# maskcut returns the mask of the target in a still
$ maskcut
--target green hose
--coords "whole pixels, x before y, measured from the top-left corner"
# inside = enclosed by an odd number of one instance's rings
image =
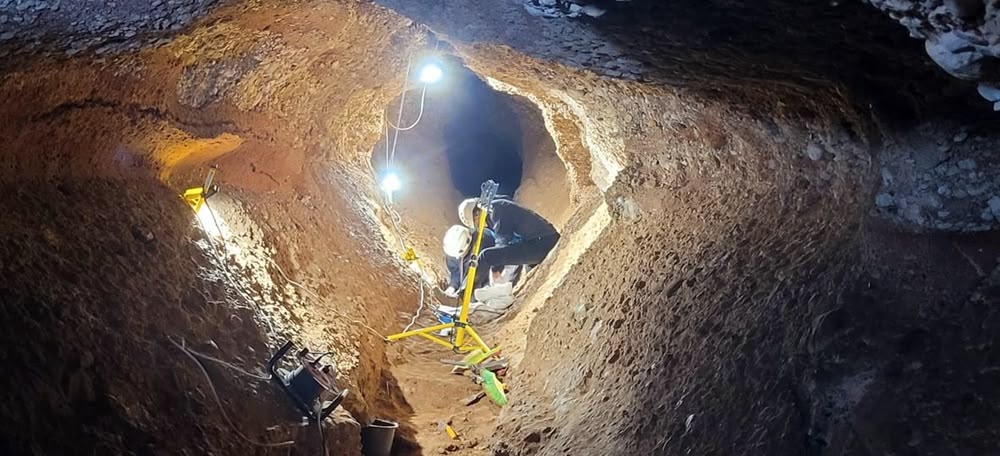
[[[504,386],[492,371],[484,370],[481,375],[483,390],[490,398],[494,403],[501,407],[505,406],[507,403],[507,398],[504,390]]]

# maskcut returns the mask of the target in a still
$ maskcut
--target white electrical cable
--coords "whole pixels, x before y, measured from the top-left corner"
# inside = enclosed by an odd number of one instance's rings
[[[409,77],[412,59],[412,56],[408,56],[406,71],[404,77],[403,89],[400,98],[400,103],[397,121],[397,124],[402,124],[402,119],[404,111],[406,95],[407,84]],[[398,141],[399,131],[397,128],[393,140],[392,149],[386,166],[391,166]],[[387,124],[390,123],[386,119]]]
[[[281,442],[270,443],[254,441],[245,436],[234,424],[226,413],[216,390],[210,376],[202,363],[184,346],[168,338],[169,341],[176,346],[190,358],[198,367],[208,382],[210,389],[221,414],[234,433],[247,442],[260,447],[270,448],[290,446],[296,443],[292,440]]]
[[[267,381],[271,380],[272,376],[264,376],[250,372],[240,367],[226,361],[207,355],[201,353],[186,347],[183,340],[181,345],[179,345],[171,339],[170,339],[174,344],[195,356],[204,360],[211,361],[228,368],[243,375],[263,381]]]
[[[424,112],[427,88],[428,84],[424,83],[422,88],[418,114],[413,123],[405,127],[399,127],[402,123],[406,96],[406,84],[409,79],[412,61],[412,55],[407,58],[407,66],[404,78],[404,84],[400,99],[400,105],[396,125],[389,120],[387,109],[384,115],[384,120],[386,124],[386,168],[391,169],[394,159],[400,132],[411,130],[418,125]],[[405,251],[406,247],[402,231],[399,226],[401,222],[399,214],[394,208],[388,196],[384,194],[383,201],[389,215],[392,226],[401,249]],[[420,298],[417,310],[405,327],[404,332],[409,331],[419,317],[425,305],[425,278],[422,267],[417,261],[419,272],[417,277],[419,288]],[[390,126],[394,131],[391,150],[389,144],[389,130]],[[435,43],[435,52],[440,43],[439,41]],[[435,283],[434,288],[441,289]]]
[[[387,170],[391,164],[390,150],[389,139],[389,129],[388,120],[386,117],[385,134],[385,166]],[[378,176],[374,169],[372,168],[373,177],[378,181]]]
[[[217,260],[222,264],[225,278],[223,282],[224,286],[228,286],[234,290],[238,291],[228,266],[228,252],[226,248],[226,240],[214,212],[209,204],[207,197],[203,202],[210,216],[220,238],[220,242],[216,251]],[[277,333],[269,319],[265,318],[263,319],[267,326],[269,339]],[[257,313],[263,316],[265,313],[256,300],[250,299],[256,308]],[[211,240],[212,236],[207,231],[203,225],[201,230],[205,231],[210,243],[215,247],[215,242]],[[228,300],[228,295],[223,299]],[[228,284],[231,280],[234,284]],[[201,224],[200,218],[195,217],[199,219],[199,224]]]
[[[425,301],[424,292],[424,282],[422,277],[418,279],[420,283],[420,299],[418,308],[415,314],[411,318],[409,323],[404,328],[403,332],[407,332],[414,325],[420,314],[424,306]]]
[[[415,128],[420,121],[424,112],[425,98],[428,84],[425,83],[423,86],[421,95],[419,111],[417,117],[412,124],[406,127],[400,127],[394,124],[387,118],[385,120],[387,126],[391,127],[396,131],[407,131]]]

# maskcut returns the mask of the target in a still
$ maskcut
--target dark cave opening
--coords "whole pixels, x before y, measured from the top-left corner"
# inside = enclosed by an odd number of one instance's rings
[[[472,197],[480,194],[481,183],[491,179],[500,184],[501,193],[512,196],[520,185],[522,176],[522,162],[519,138],[507,136],[493,131],[485,120],[481,118],[458,118],[454,124],[447,127],[449,143],[445,151],[454,188],[464,196]]]
[[[439,252],[440,237],[451,224],[458,223],[457,206],[463,198],[479,196],[483,182],[491,179],[500,184],[500,194],[517,200],[532,207],[558,224],[562,222],[569,203],[570,192],[566,168],[557,154],[555,143],[547,129],[541,111],[528,99],[496,90],[454,57],[437,60],[443,70],[443,78],[432,84],[410,83],[407,91],[394,99],[385,110],[389,125],[388,134],[374,146],[371,163],[380,180],[390,173],[399,177],[399,191],[393,193],[392,203],[408,233],[406,239],[423,252]],[[411,71],[419,74],[421,67],[418,62]]]
[[[512,109],[510,96],[495,91],[476,75],[462,66],[451,64],[449,77],[441,82],[441,86],[429,88],[431,95],[438,95],[442,103],[450,103],[449,107],[442,117],[440,135],[452,185],[462,195],[468,197],[479,195],[482,182],[491,179],[500,184],[502,194],[513,195],[520,186],[523,170],[522,132],[517,113]]]
[[[482,183],[491,179],[499,183],[501,194],[512,196],[519,190],[526,166],[525,153],[527,131],[523,128],[527,101],[495,90],[455,59],[443,62],[445,74],[439,82],[410,88],[391,102],[385,113],[391,126],[399,120],[401,128],[398,132],[390,128],[387,136],[375,146],[372,156],[372,166],[382,174],[390,172],[398,175],[405,188],[399,196],[398,203],[404,206],[414,199],[438,199],[434,193],[454,193],[462,197],[479,196]],[[540,116],[532,116],[531,122],[542,122]],[[400,116],[400,102],[404,108]]]

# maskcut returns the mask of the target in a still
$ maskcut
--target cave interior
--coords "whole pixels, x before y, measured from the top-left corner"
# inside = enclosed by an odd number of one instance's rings
[[[0,333],[6,374],[0,384],[0,452],[12,455],[73,454],[170,455],[381,454],[362,439],[379,419],[396,423],[390,454],[527,455],[987,455],[1000,449],[1000,246],[1000,134],[995,127],[1000,106],[1000,2],[994,0],[832,1],[474,0],[244,0],[94,1],[0,0],[0,214]],[[441,235],[459,221],[458,202],[478,195],[485,180],[498,181],[503,194],[547,219],[562,235],[548,257],[515,286],[514,303],[503,316],[476,326],[506,362],[507,404],[466,401],[482,388],[441,361],[461,356],[417,338],[388,343],[385,335],[437,323],[434,308],[455,303],[441,291],[447,276]],[[324,355],[348,396],[328,418],[309,424],[264,369],[267,361],[286,340]],[[218,190],[197,212],[179,196],[212,170]],[[440,66],[440,80],[424,78],[428,61]],[[389,174],[399,181],[389,196],[384,187]]]

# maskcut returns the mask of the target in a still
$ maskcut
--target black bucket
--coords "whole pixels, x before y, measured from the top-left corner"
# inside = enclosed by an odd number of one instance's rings
[[[390,456],[395,433],[398,427],[398,423],[386,420],[377,419],[362,429],[362,454],[365,456]]]

